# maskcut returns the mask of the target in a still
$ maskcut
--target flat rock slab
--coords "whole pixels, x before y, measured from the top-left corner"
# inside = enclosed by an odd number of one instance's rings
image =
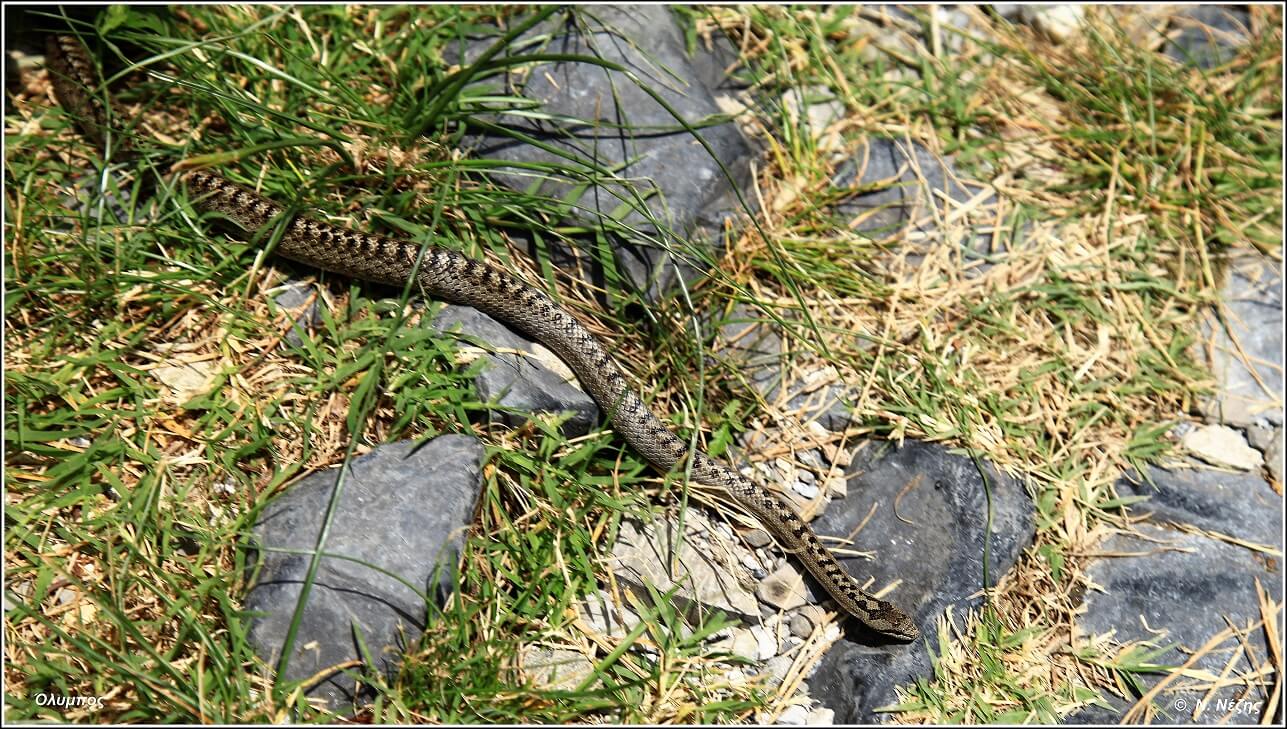
[[[843,391],[831,383],[812,389],[807,389],[807,383],[791,380],[784,367],[790,358],[779,325],[750,307],[738,305],[720,327],[721,346],[715,356],[728,361],[729,365],[746,377],[746,381],[768,402],[779,405],[783,411],[796,416],[801,421],[815,420],[825,428],[834,431],[843,430],[851,421],[851,412],[846,405]]]
[[[1216,322],[1209,325],[1211,367],[1218,384],[1218,394],[1206,409],[1223,423],[1244,427],[1260,422],[1275,426],[1282,425],[1284,413],[1283,379],[1284,375],[1284,306],[1282,264],[1254,253],[1236,256],[1227,267],[1221,296],[1225,307],[1227,328]]]
[[[918,143],[878,137],[870,139],[854,156],[839,166],[831,181],[833,188],[854,190],[854,194],[838,206],[837,212],[848,219],[852,229],[878,239],[908,232],[938,235],[954,229],[961,229],[964,260],[981,259],[992,253],[992,233],[976,233],[968,228],[969,220],[943,223],[957,219],[954,209],[982,195],[977,209],[985,209],[995,204],[995,194],[982,188],[965,186],[958,177],[951,157],[941,158]],[[912,270],[923,260],[926,244],[915,241],[903,241],[899,248],[909,250],[908,265]]]
[[[531,114],[496,114],[492,121],[540,142],[540,146],[490,131],[467,139],[479,157],[516,163],[515,168],[490,173],[501,184],[574,203],[570,218],[596,225],[604,218],[618,219],[630,232],[616,242],[616,263],[635,287],[653,293],[666,290],[676,275],[664,248],[694,237],[717,242],[727,219],[742,210],[733,187],[749,189],[752,148],[733,121],[703,127],[703,122],[722,114],[715,95],[735,54],[723,41],[712,54],[701,46],[690,56],[683,34],[670,9],[660,5],[602,5],[575,9],[575,23],[561,13],[530,31],[512,46],[524,52],[572,54],[620,65],[640,81],[588,60],[535,64],[506,93],[519,93],[538,104]],[[713,156],[640,83],[663,99],[711,148]],[[563,176],[518,167],[531,163],[555,165],[571,171]],[[490,40],[471,49],[466,57],[475,56],[490,44]]]
[[[1282,544],[1283,524],[1283,498],[1257,473],[1233,473],[1203,468],[1169,470],[1158,467],[1149,467],[1147,481],[1134,472],[1125,476],[1117,482],[1118,495],[1147,495],[1148,500],[1131,506],[1132,514],[1149,515],[1156,523],[1190,524],[1207,531],[1221,533],[1238,539],[1263,545]]]
[[[295,640],[285,679],[298,681],[360,656],[358,634],[378,666],[372,667],[387,674],[397,666],[403,647],[415,643],[425,626],[426,596],[442,597],[454,586],[454,572],[480,489],[484,448],[472,437],[445,434],[420,446],[410,442],[384,445],[351,462],[323,551],[330,555],[321,560]],[[249,639],[265,662],[274,666],[281,652],[340,470],[333,469],[312,474],[267,506],[254,529],[254,541],[263,562],[256,583],[247,596],[245,610],[256,615],[250,619]],[[316,685],[307,695],[324,699],[334,711],[356,698],[354,678],[338,673]]]
[[[480,399],[497,407],[489,411],[494,418],[513,427],[524,425],[532,413],[569,414],[560,426],[561,432],[568,437],[584,436],[599,420],[600,412],[594,400],[585,392],[567,379],[572,374],[555,372],[550,367],[555,363],[541,361],[532,342],[520,336],[490,316],[470,307],[447,305],[434,318],[431,326],[441,331],[458,333],[465,340],[488,350],[483,356],[488,360],[474,380]]]
[[[1233,58],[1239,45],[1244,44],[1248,37],[1249,12],[1245,6],[1191,5],[1180,10],[1172,20],[1178,32],[1168,33],[1171,37],[1161,52],[1177,61],[1205,69],[1214,68],[1227,62]]]
[[[898,588],[886,597],[911,615],[924,634],[933,635],[934,622],[950,605],[956,617],[981,604],[981,597],[971,597],[984,586],[984,542],[989,530],[984,478],[970,457],[951,453],[941,445],[907,440],[901,448],[889,443],[866,443],[855,455],[846,499],[832,503],[825,515],[812,524],[818,533],[854,539],[853,549],[874,553],[873,561],[847,560],[846,568],[861,581],[873,577],[873,591],[898,582]],[[894,687],[933,674],[924,641],[887,644],[851,619],[845,622],[846,636],[829,650],[810,681],[813,695],[834,712],[837,723],[870,723],[887,717],[873,710],[895,702]],[[1010,568],[1034,536],[1033,506],[1022,484],[983,462],[983,471],[992,494],[988,585],[993,585]]]
[[[1280,559],[1201,535],[1187,534],[1145,523],[1139,527],[1140,536],[1118,533],[1104,542],[1098,551],[1104,555],[1087,565],[1088,578],[1098,589],[1085,595],[1085,611],[1074,625],[1074,646],[1093,636],[1113,632],[1116,642],[1150,641],[1153,646],[1173,648],[1152,659],[1155,664],[1178,667],[1230,624],[1245,632],[1245,636],[1232,635],[1195,661],[1191,668],[1217,678],[1228,668],[1232,683],[1208,695],[1209,680],[1187,675],[1171,682],[1155,701],[1151,720],[1158,723],[1257,723],[1267,702],[1272,673],[1244,696],[1247,687],[1235,679],[1250,672],[1269,659],[1263,629],[1255,626],[1260,620],[1256,586],[1257,580],[1274,600],[1283,594],[1283,574]],[[1069,723],[1117,723],[1138,698],[1111,696],[1105,697],[1111,708],[1091,706],[1068,718]],[[1162,674],[1138,673],[1134,675],[1145,692],[1163,678]]]
[[[594,675],[595,663],[583,652],[562,647],[543,647],[526,646],[521,652],[522,673],[537,688],[556,691],[574,691],[587,679]]]
[[[1261,452],[1251,447],[1242,433],[1228,426],[1217,424],[1205,424],[1188,431],[1181,439],[1181,445],[1191,455],[1214,466],[1243,471],[1259,470],[1264,462]]]
[[[673,597],[693,625],[699,623],[703,612],[716,610],[758,623],[760,613],[752,579],[717,539],[713,525],[695,509],[684,514],[682,533],[678,520],[658,519],[645,524],[624,520],[613,550],[614,572],[621,581],[634,588],[645,604],[649,604],[647,585],[662,593],[678,587]]]

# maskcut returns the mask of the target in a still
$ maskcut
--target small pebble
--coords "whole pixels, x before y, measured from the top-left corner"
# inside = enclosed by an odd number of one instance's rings
[[[767,661],[765,668],[765,672],[768,677],[768,685],[775,687],[782,684],[793,665],[794,659],[788,656],[776,656]]]
[[[826,483],[828,493],[835,498],[843,498],[847,496],[847,479],[842,475],[837,475],[828,479]]]
[[[777,724],[784,725],[800,726],[806,724],[808,719],[808,712],[803,706],[797,705],[792,705],[782,712],[778,717]]]
[[[841,627],[835,622],[829,624],[824,628],[823,635],[824,641],[828,643],[833,642],[839,638],[841,634]]]
[[[1264,453],[1274,441],[1275,433],[1273,429],[1259,424],[1254,424],[1246,429],[1247,441],[1252,447]]]
[[[791,633],[795,637],[803,639],[808,637],[813,629],[813,625],[809,618],[802,614],[798,613],[791,616],[788,626]]]
[[[791,610],[806,604],[809,597],[809,593],[799,572],[791,564],[786,564],[761,581],[756,591],[757,597],[763,602],[782,610]]]
[[[776,638],[771,631],[763,626],[753,626],[750,631],[756,641],[756,651],[754,656],[755,660],[766,661],[777,655],[778,649],[778,644]]]
[[[809,712],[806,720],[806,724],[811,725],[824,725],[829,726],[835,723],[834,719],[835,715],[833,710],[829,708],[821,707]]]
[[[824,461],[821,453],[815,449],[799,452],[797,456],[798,460],[805,465],[820,468],[824,468]]]
[[[720,653],[731,653],[735,637],[735,630],[732,628],[724,628],[713,633],[704,640],[709,651]]]
[[[1275,483],[1282,485],[1284,477],[1284,469],[1283,432],[1281,428],[1275,431],[1275,436],[1264,454],[1264,460],[1270,475]]]
[[[819,489],[815,482],[805,483],[799,480],[794,480],[791,487],[794,492],[806,499],[813,499],[817,497],[819,493]]]

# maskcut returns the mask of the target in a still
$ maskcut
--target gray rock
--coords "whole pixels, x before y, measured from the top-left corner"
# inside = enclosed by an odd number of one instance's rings
[[[792,636],[803,639],[808,638],[814,628],[814,624],[808,615],[802,612],[797,612],[790,617],[788,624],[789,631]]]
[[[729,359],[746,374],[749,384],[768,399],[777,392],[778,382],[781,378],[780,365],[785,349],[781,335],[750,307],[740,307],[730,314],[727,321],[721,325],[721,338],[725,345],[718,355]]]
[[[307,600],[284,679],[296,680],[312,676],[336,664],[360,657],[357,634],[378,665],[369,668],[387,674],[396,668],[401,647],[415,642],[425,626],[426,596],[439,598],[452,588],[465,531],[472,518],[481,482],[482,445],[467,436],[445,435],[419,446],[409,442],[386,445],[352,460],[323,550],[348,558],[324,557]],[[312,474],[266,507],[253,531],[263,565],[244,605],[251,617],[248,636],[258,655],[274,666],[283,648],[310,561],[340,470],[334,469]],[[308,692],[337,709],[355,697],[355,680],[341,673],[324,680]]]
[[[523,673],[536,687],[547,690],[564,691],[573,691],[595,673],[595,663],[581,651],[560,647],[540,647],[526,646],[522,649]]]
[[[589,629],[600,635],[621,641],[640,622],[640,618],[628,608],[615,602],[609,593],[602,591],[590,596],[577,605],[578,614]]]
[[[787,382],[784,396],[784,367],[788,353],[778,325],[756,312],[753,308],[739,305],[720,326],[720,337],[722,345],[713,357],[727,361],[729,366],[744,374],[747,383],[769,403],[784,401],[782,408],[785,412],[798,413],[801,421],[815,420],[825,428],[832,431],[843,430],[851,421],[851,414],[840,389],[830,384],[812,391],[805,391],[802,383]]]
[[[1284,406],[1283,376],[1284,368],[1283,350],[1284,310],[1282,264],[1255,253],[1236,256],[1225,269],[1222,296],[1228,316],[1226,320],[1229,330],[1217,323],[1207,328],[1211,341],[1211,366],[1218,383],[1218,395],[1205,407],[1208,413],[1224,423],[1242,428],[1264,421],[1275,426],[1283,424]],[[1239,352],[1239,347],[1248,356],[1245,361]],[[1237,342],[1237,347],[1230,337],[1230,331]]]
[[[466,142],[480,157],[523,164],[553,163],[576,171],[562,178],[511,168],[491,172],[493,180],[510,187],[575,202],[571,218],[597,226],[606,219],[623,223],[614,242],[617,267],[635,287],[653,297],[673,285],[677,268],[687,277],[697,268],[677,255],[686,240],[719,242],[726,220],[742,211],[733,186],[749,190],[752,148],[733,121],[706,126],[696,131],[712,149],[713,158],[669,111],[626,75],[592,63],[558,62],[525,67],[522,78],[511,78],[506,93],[519,93],[538,104],[533,113],[493,115],[492,122],[539,140],[545,149],[491,131],[469,137]],[[723,115],[714,94],[725,83],[724,70],[737,55],[722,39],[713,54],[700,47],[692,56],[669,8],[658,5],[604,5],[575,9],[575,23],[562,14],[531,30],[512,46],[525,52],[576,54],[622,65],[667,103],[691,126]],[[490,39],[467,53],[477,55]],[[608,179],[603,170],[612,170],[616,176]],[[732,185],[719,164],[733,177]]]
[[[1279,428],[1274,431],[1271,442],[1265,450],[1264,454],[1267,470],[1270,476],[1280,489],[1284,483],[1284,433],[1283,428]]]
[[[803,130],[816,141],[818,150],[825,152],[839,147],[841,142],[839,133],[833,130],[828,132],[829,127],[844,117],[846,110],[844,105],[826,86],[816,85],[805,89],[792,86],[781,97],[780,105],[785,114],[787,123],[794,128]]]
[[[1086,593],[1086,610],[1074,625],[1074,643],[1112,631],[1118,642],[1149,641],[1160,647],[1169,645],[1173,648],[1152,660],[1156,664],[1178,666],[1230,623],[1241,629],[1260,620],[1255,584],[1257,580],[1272,595],[1282,595],[1284,575],[1277,561],[1232,544],[1145,524],[1139,527],[1144,539],[1124,534],[1115,535],[1100,546],[1101,553],[1136,556],[1096,559],[1087,566],[1089,581],[1103,589]],[[1205,682],[1183,680],[1155,700],[1156,721],[1167,723],[1194,723],[1193,714],[1204,701],[1197,723],[1256,723],[1261,717],[1254,707],[1266,705],[1267,687],[1239,697],[1246,687],[1238,683],[1218,690],[1207,701]],[[1068,718],[1070,723],[1115,722],[1139,697],[1123,698],[1111,695],[1104,697],[1113,708],[1091,707]],[[1199,658],[1192,668],[1220,675],[1234,652],[1243,644],[1233,635],[1214,650]],[[1264,631],[1253,629],[1245,636],[1256,666],[1267,658]],[[1161,680],[1160,673],[1138,673],[1134,675],[1144,692]],[[1244,653],[1233,668],[1234,676],[1249,670],[1248,658]],[[1185,683],[1198,687],[1183,690]]]
[[[766,686],[773,688],[780,686],[787,676],[794,661],[793,656],[780,655],[769,658],[766,662],[764,668],[764,674],[766,678]]]
[[[119,168],[113,167],[106,172],[106,185],[97,170],[75,174],[72,195],[62,195],[66,208],[91,221],[108,225],[124,225],[146,223],[150,218],[146,197],[140,205],[132,196],[134,191],[133,180],[121,172]]]
[[[934,7],[931,11],[936,13],[938,22],[944,27],[964,31],[964,33],[943,33],[941,39],[947,51],[957,55],[965,45],[965,33],[977,33],[979,29],[970,16],[958,8],[943,5]]]
[[[464,340],[490,351],[484,356],[488,360],[474,380],[481,400],[497,405],[490,412],[493,417],[513,427],[524,425],[530,413],[570,413],[569,417],[560,425],[561,432],[569,437],[584,435],[599,421],[599,410],[593,399],[585,392],[532,357],[491,351],[498,348],[532,352],[532,344],[493,318],[470,307],[447,305],[435,317],[430,325],[443,332],[459,332]]]
[[[1206,69],[1221,65],[1232,59],[1238,46],[1248,39],[1249,11],[1243,6],[1194,5],[1181,8],[1173,19],[1174,25],[1180,29],[1162,49],[1164,54],[1180,62]]]
[[[874,42],[866,49],[860,51],[859,57],[866,62],[880,57],[887,62],[900,56],[907,58],[919,48],[925,48],[930,42],[928,31],[931,13],[941,28],[951,28],[977,34],[981,28],[972,23],[968,15],[950,5],[865,3],[855,6],[856,11],[847,18],[845,25],[851,37],[869,36]],[[958,53],[964,44],[964,33],[941,33],[938,40],[949,54]],[[908,68],[915,68],[915,62],[910,62]]]
[[[820,490],[815,482],[815,478],[811,472],[805,471],[799,471],[797,474],[798,479],[791,484],[791,489],[802,498],[807,500],[811,500],[818,497]]]
[[[767,661],[779,654],[779,645],[775,628],[763,624],[750,627],[750,631],[757,641],[756,659],[760,661]]]
[[[1012,21],[1021,21],[1028,6],[1026,4],[1014,3],[995,3],[991,4],[992,10],[1000,17]]]
[[[850,469],[849,496],[812,525],[820,535],[854,536],[854,549],[875,552],[874,562],[851,562],[845,567],[862,582],[871,576],[876,591],[899,579],[900,585],[887,598],[911,615],[924,633],[932,634],[933,621],[950,605],[958,618],[982,602],[975,594],[984,586],[984,546],[988,513],[984,480],[970,458],[949,453],[944,446],[907,440],[901,449],[887,443],[868,443],[857,453]],[[834,712],[839,723],[869,723],[881,717],[872,710],[895,701],[894,687],[933,673],[924,640],[909,644],[881,644],[886,641],[848,619],[845,636],[826,653],[811,681],[814,696]],[[1007,572],[1034,534],[1033,506],[1022,484],[983,463],[993,503],[986,584],[992,585]],[[860,533],[852,534],[875,504],[875,512]]]
[[[759,583],[756,594],[761,601],[779,610],[791,610],[807,603],[812,596],[803,581],[801,574],[790,564],[785,564]]]
[[[647,584],[661,594],[677,587],[674,600],[692,625],[701,621],[703,611],[716,610],[753,622],[759,622],[759,608],[755,597],[747,586],[751,582],[740,564],[729,564],[730,547],[720,541],[710,522],[695,509],[691,509],[684,515],[682,541],[677,520],[657,519],[647,524],[623,520],[613,552],[614,573],[648,604]]]
[[[834,711],[828,708],[818,708],[809,712],[808,716],[806,720],[806,724],[812,726],[830,726],[835,724]]]
[[[1259,468],[1264,463],[1262,454],[1249,446],[1243,434],[1227,426],[1216,424],[1205,424],[1184,434],[1180,442],[1189,453],[1208,463],[1218,466],[1247,471]]]
[[[805,707],[797,704],[786,707],[779,716],[776,723],[779,725],[790,726],[801,726],[807,724],[809,715],[808,711]],[[780,683],[782,679],[778,677],[777,681]],[[789,668],[789,659],[786,660]]]
[[[753,548],[760,548],[768,545],[772,542],[772,538],[765,529],[756,528],[746,531],[742,536],[746,543]]]
[[[727,651],[731,654],[750,661],[758,660],[759,648],[759,639],[751,630],[743,628],[734,628],[731,645]]]
[[[769,572],[756,554],[750,552],[742,553],[740,564],[754,580],[760,580],[767,576]]]
[[[1150,497],[1147,501],[1132,505],[1131,512],[1138,514],[1152,514],[1152,520],[1161,523],[1191,524],[1205,530],[1260,544],[1281,543],[1283,499],[1257,473],[1230,473],[1208,469],[1169,470],[1155,466],[1149,468],[1147,481],[1132,472],[1119,480],[1115,487],[1119,495],[1141,495]]]
[[[1252,425],[1246,429],[1246,438],[1248,443],[1254,448],[1264,453],[1269,450],[1275,439],[1281,437],[1281,433],[1276,429],[1260,425]]]
[[[890,139],[873,137],[855,156],[840,165],[830,181],[833,187],[844,190],[854,190],[854,194],[838,206],[838,213],[853,220],[853,229],[879,239],[913,230],[920,233],[941,232],[940,218],[930,212],[937,207],[944,217],[952,213],[952,208],[941,196],[960,203],[973,199],[981,190],[965,188],[957,179],[952,157],[940,158],[917,143]],[[962,252],[966,262],[993,255],[991,232],[984,234],[966,235],[961,243],[967,247]],[[907,240],[901,246],[916,252],[908,256],[908,265],[914,268],[923,258],[921,245]],[[995,194],[991,192],[979,207],[993,206]],[[986,264],[969,270],[979,272],[986,268]]]
[[[274,297],[274,301],[280,308],[289,312],[299,312],[285,338],[288,344],[295,347],[301,346],[308,329],[318,326],[323,322],[323,315],[317,298],[312,296],[313,286],[306,282],[292,279],[279,287]]]

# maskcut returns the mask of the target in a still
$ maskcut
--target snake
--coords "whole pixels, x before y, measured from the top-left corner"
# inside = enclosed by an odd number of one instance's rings
[[[908,642],[920,637],[915,622],[896,606],[866,592],[784,499],[684,441],[653,413],[626,377],[620,365],[597,338],[546,293],[493,266],[445,248],[425,246],[407,240],[361,232],[302,215],[293,215],[283,206],[210,170],[196,169],[181,174],[197,208],[222,215],[251,237],[286,219],[274,253],[318,269],[380,284],[416,286],[427,296],[478,309],[545,346],[568,365],[580,383],[610,418],[613,430],[663,475],[687,464],[691,481],[723,492],[755,518],[786,552],[792,553],[843,610],[871,631]],[[102,147],[113,119],[126,118],[107,92],[100,93],[100,75],[84,44],[77,35],[55,33],[47,40],[47,65],[58,102],[74,116],[83,134]],[[117,152],[130,153],[131,141],[118,134]]]

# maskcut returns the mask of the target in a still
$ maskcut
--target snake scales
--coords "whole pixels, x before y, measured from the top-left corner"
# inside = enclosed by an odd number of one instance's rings
[[[276,249],[277,254],[321,269],[379,283],[404,285],[412,276],[424,294],[477,308],[544,344],[569,366],[582,384],[611,418],[614,429],[658,470],[668,472],[691,458],[691,479],[722,490],[757,518],[785,549],[795,555],[843,609],[872,630],[909,641],[919,636],[913,621],[896,607],[865,592],[820,542],[815,534],[782,499],[699,451],[692,451],[655,416],[628,382],[617,363],[590,332],[545,294],[494,268],[446,249],[428,248],[417,267],[421,247],[407,241],[354,231],[302,216],[290,219]],[[95,66],[79,38],[69,35],[52,35],[48,43],[48,62],[54,88],[61,103],[77,116],[83,132],[101,147],[112,119],[123,118],[100,88]],[[184,177],[198,207],[224,214],[251,236],[288,213],[283,207],[213,173],[197,170]]]

